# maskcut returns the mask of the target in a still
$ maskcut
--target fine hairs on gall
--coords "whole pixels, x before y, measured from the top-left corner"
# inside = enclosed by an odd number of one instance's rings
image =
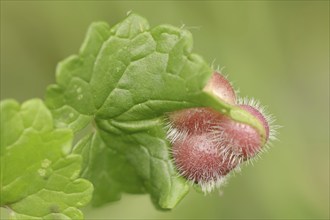
[[[264,108],[260,107],[259,103],[253,100],[241,99],[237,100],[235,91],[230,83],[224,76],[215,71],[203,90],[210,93],[225,103],[238,107],[249,113],[257,119],[263,127],[267,137],[262,137],[258,130],[250,125],[235,121],[226,115],[207,107],[202,107],[185,109],[169,113],[168,115],[167,136],[171,143],[173,161],[180,175],[184,177],[189,181],[199,185],[204,193],[208,193],[222,185],[231,171],[238,170],[240,165],[245,162],[255,158],[263,149],[269,140],[274,138],[275,131],[272,124],[275,120],[266,114]]]

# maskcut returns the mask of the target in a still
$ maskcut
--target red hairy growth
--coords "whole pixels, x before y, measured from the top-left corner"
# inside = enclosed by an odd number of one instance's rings
[[[235,121],[228,116],[221,113],[210,108],[202,107],[180,110],[169,114],[169,118],[170,124],[168,132],[168,137],[172,144],[172,155],[176,166],[180,174],[189,180],[200,185],[204,192],[209,192],[220,185],[224,180],[226,175],[241,163],[253,157],[260,152],[265,141],[259,133],[257,129],[249,125]],[[231,85],[227,79],[218,73],[215,72],[206,86],[204,90],[213,94],[223,101],[236,106],[236,95]],[[249,105],[243,104],[238,106],[253,115],[263,126],[266,132],[268,140],[269,132],[269,125],[266,119],[260,111]]]

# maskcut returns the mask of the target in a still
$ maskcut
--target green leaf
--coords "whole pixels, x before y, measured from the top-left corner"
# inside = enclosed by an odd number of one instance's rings
[[[150,28],[146,19],[131,13],[125,20],[111,28],[106,24],[101,22],[92,24],[88,31],[86,39],[78,55],[72,56],[60,63],[57,69],[57,84],[49,87],[46,96],[46,103],[51,110],[59,127],[69,127],[77,132],[92,122],[95,130],[77,145],[74,152],[83,154],[84,162],[83,175],[93,182],[95,189],[93,199],[93,204],[98,205],[119,199],[121,192],[136,193],[148,192],[157,207],[168,209],[174,207],[184,196],[188,191],[188,185],[185,180],[179,177],[176,170],[171,161],[170,150],[171,146],[166,138],[164,126],[164,115],[169,112],[185,108],[200,106],[208,106],[231,116],[233,119],[251,124],[264,132],[259,122],[250,114],[222,102],[217,98],[203,90],[204,86],[211,75],[212,71],[209,66],[200,56],[191,53],[192,49],[192,36],[189,31],[168,25],[162,25]]]
[[[1,194],[0,205],[8,208],[11,212],[11,217],[15,219],[83,219],[82,213],[78,208],[87,204],[91,198],[93,187],[89,181],[78,178],[80,172],[82,159],[80,155],[72,154],[68,154],[71,148],[72,136],[72,131],[66,128],[58,129],[53,129],[53,121],[51,113],[41,101],[36,99],[25,102],[21,106],[14,100],[1,101],[1,143],[0,147],[1,151],[1,177],[0,188]]]

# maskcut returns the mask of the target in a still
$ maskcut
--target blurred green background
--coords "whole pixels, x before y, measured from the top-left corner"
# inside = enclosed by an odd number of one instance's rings
[[[204,218],[285,218],[303,218],[308,219],[329,218],[329,1],[138,1],[1,1],[1,99],[12,98],[22,101],[35,97],[43,98],[47,84],[54,83],[55,64],[72,54],[77,53],[89,24],[94,21],[105,21],[112,25],[123,19],[129,10],[146,17],[152,26],[167,23],[178,26],[183,25],[194,34],[194,51],[202,55],[210,64],[219,65],[240,90],[240,95],[258,98],[277,118],[277,123],[283,126],[278,136],[280,140],[253,166],[245,166],[242,172],[232,177],[220,196],[216,193],[206,196],[192,191],[173,211],[163,212],[155,210],[147,195],[124,195],[121,201],[95,209],[89,207],[85,209],[86,219],[133,218]]]

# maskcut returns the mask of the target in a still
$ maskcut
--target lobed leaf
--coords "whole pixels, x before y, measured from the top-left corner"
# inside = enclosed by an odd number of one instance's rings
[[[168,25],[162,25],[151,28],[145,19],[135,14],[130,14],[125,20],[111,28],[106,24],[101,22],[92,24],[88,31],[86,39],[78,55],[72,56],[60,63],[57,69],[57,84],[49,87],[46,96],[46,103],[52,111],[58,127],[68,127],[73,129],[76,133],[89,124],[93,124],[94,130],[78,143],[73,152],[83,155],[83,176],[92,181],[95,187],[93,199],[94,206],[119,199],[122,192],[135,193],[150,193],[152,199],[157,207],[168,209],[173,208],[184,196],[188,191],[188,185],[185,180],[178,176],[177,172],[171,161],[170,150],[171,146],[166,138],[164,127],[164,115],[169,112],[185,108],[201,106],[208,106],[231,116],[233,119],[251,124],[264,132],[259,122],[249,114],[222,102],[212,95],[202,90],[213,72],[207,63],[199,56],[192,53],[192,37],[189,31]]]
[[[1,151],[1,173],[0,190],[1,194],[0,205],[8,208],[11,212],[12,219],[83,219],[83,214],[78,208],[87,204],[91,198],[93,187],[87,180],[78,178],[80,172],[82,156],[74,154],[68,154],[71,148],[71,144],[73,135],[71,130],[66,128],[58,129],[53,129],[53,121],[51,113],[40,100],[35,99],[25,102],[20,106],[15,100],[10,100],[2,101],[0,105],[1,109],[1,130],[0,135],[1,143],[0,147]]]

